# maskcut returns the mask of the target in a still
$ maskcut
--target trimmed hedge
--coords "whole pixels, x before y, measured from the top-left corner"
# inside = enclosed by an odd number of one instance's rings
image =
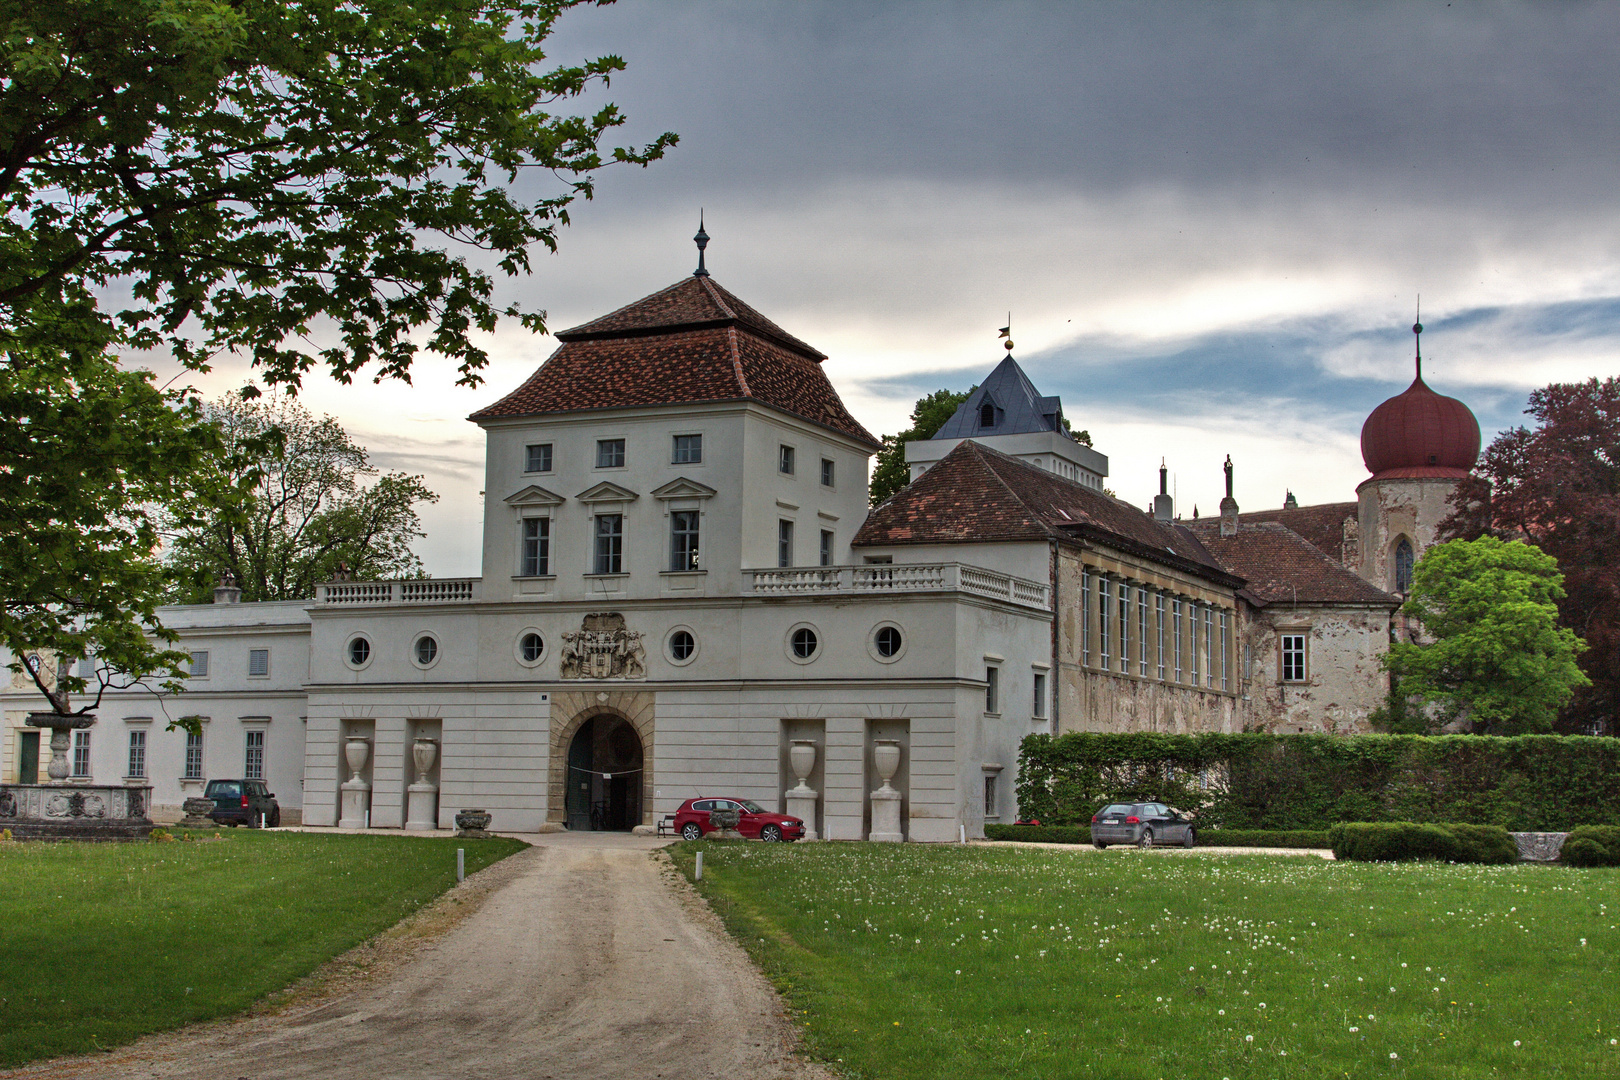
[[[1137,732],[1031,735],[1021,743],[1018,794],[1021,816],[1057,825],[1087,823],[1097,808],[1109,802],[1160,801],[1191,811],[1210,827],[1273,830],[1323,829],[1340,822],[1469,822],[1502,826],[1513,831],[1561,831],[1584,825],[1620,825],[1620,739],[1573,736],[1270,735],[1260,733],[1184,735]]]
[[[1573,866],[1620,866],[1620,827],[1608,826],[1585,826],[1572,831],[1566,839],[1560,854],[1561,861]]]
[[[1504,864],[1518,861],[1517,848],[1510,834],[1499,826],[1402,822],[1338,823],[1327,832],[1336,859],[1359,861],[1401,861],[1429,859],[1460,863]]]
[[[1325,848],[1330,847],[1326,831],[1205,830],[1196,828],[1197,847]],[[1038,826],[985,824],[986,839],[1069,844],[1090,844],[1089,824],[1080,826]]]

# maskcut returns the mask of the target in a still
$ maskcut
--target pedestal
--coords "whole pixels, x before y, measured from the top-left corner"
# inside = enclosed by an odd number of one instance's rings
[[[407,820],[405,826],[406,830],[423,831],[434,831],[437,827],[437,788],[430,783],[417,782],[407,786]]]
[[[181,805],[186,817],[178,823],[179,827],[188,828],[213,828],[218,826],[210,816],[216,807],[215,800],[197,796],[188,796]]]
[[[814,790],[802,785],[788,791],[785,797],[786,813],[803,821],[805,828],[803,840],[815,840],[819,838],[815,826],[818,796]]]
[[[344,829],[365,829],[372,785],[357,776],[341,785],[342,807],[342,814],[337,827]]]
[[[869,839],[876,842],[900,842],[905,839],[901,831],[901,812],[902,794],[898,791],[886,786],[871,793],[871,828]]]

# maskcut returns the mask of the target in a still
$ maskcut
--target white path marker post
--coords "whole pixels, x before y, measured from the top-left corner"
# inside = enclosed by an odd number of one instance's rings
[[[703,854],[701,850],[696,853],[695,872],[695,880],[701,880],[703,868]]]
[[[458,848],[457,853],[457,882],[465,881],[465,848]]]

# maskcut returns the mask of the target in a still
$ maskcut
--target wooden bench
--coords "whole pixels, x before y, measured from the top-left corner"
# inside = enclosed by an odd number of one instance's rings
[[[674,835],[675,831],[674,826],[675,818],[675,814],[665,814],[660,817],[657,824],[657,835],[661,836]]]

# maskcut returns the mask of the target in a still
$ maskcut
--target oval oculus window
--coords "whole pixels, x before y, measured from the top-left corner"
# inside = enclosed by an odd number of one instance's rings
[[[902,646],[903,640],[900,630],[893,626],[883,626],[878,629],[875,635],[875,647],[880,656],[887,658],[893,657],[898,654]]]
[[[801,627],[793,631],[791,638],[791,646],[794,656],[800,659],[808,659],[816,653],[819,644],[817,636],[813,629],[806,627]]]
[[[544,643],[540,633],[530,632],[523,635],[520,641],[520,654],[525,662],[530,663],[538,661],[544,652]]]
[[[425,635],[417,639],[415,646],[415,656],[418,664],[425,666],[433,663],[437,655],[437,641],[431,636]]]
[[[348,649],[348,658],[350,663],[355,666],[364,665],[369,659],[371,648],[368,640],[362,637],[356,637],[349,642]]]
[[[670,654],[674,660],[683,662],[691,658],[695,651],[696,647],[695,639],[689,631],[679,630],[670,636]]]

